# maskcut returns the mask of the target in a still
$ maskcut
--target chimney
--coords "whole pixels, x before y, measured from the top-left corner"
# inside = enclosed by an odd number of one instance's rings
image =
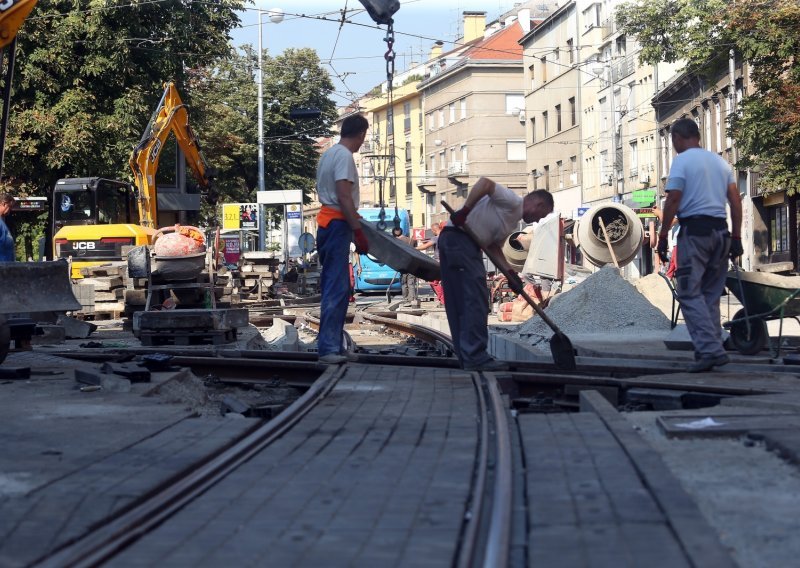
[[[464,34],[463,42],[467,43],[473,40],[483,37],[486,25],[486,11],[463,11],[464,23]]]
[[[524,35],[531,31],[531,24],[530,9],[525,8],[518,11],[517,18],[519,22]]]
[[[435,60],[442,55],[442,51],[443,41],[436,41],[430,52],[429,61]]]

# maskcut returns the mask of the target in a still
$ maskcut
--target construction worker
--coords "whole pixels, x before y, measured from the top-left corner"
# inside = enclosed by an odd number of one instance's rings
[[[11,211],[13,207],[14,197],[5,193],[0,193],[0,262],[11,262],[15,261],[14,240],[6,224],[4,219]]]
[[[520,219],[530,223],[540,220],[554,209],[553,195],[544,190],[534,191],[523,198],[504,186],[482,176],[471,189],[462,208],[455,212],[440,234],[438,241],[442,279],[446,301],[445,308],[456,353],[464,370],[506,370],[506,364],[491,357],[487,352],[489,299],[481,245],[503,260],[502,247],[505,240],[517,227]],[[476,244],[460,227],[467,224],[480,242]],[[518,289],[522,289],[522,283],[509,264],[502,268],[517,278]]]
[[[690,372],[703,372],[725,364],[730,360],[723,346],[720,313],[720,298],[724,288],[729,256],[734,259],[743,253],[741,238],[742,204],[732,167],[716,154],[701,148],[699,129],[694,120],[685,118],[677,121],[671,127],[672,142],[677,154],[671,166],[665,189],[667,195],[657,250],[662,259],[666,257],[668,246],[668,233],[676,214],[680,223],[677,245],[679,252],[675,276],[677,293],[686,324],[694,345],[696,362],[689,368]],[[726,202],[730,204],[732,226],[729,233],[727,222]]]
[[[326,151],[321,157],[318,165],[316,183],[321,208],[317,218],[318,225],[317,242],[322,269],[320,281],[321,289],[321,317],[318,344],[319,361],[326,363],[341,363],[348,359],[343,350],[343,333],[350,295],[349,278],[350,264],[349,260],[351,240],[355,245],[357,254],[368,253],[369,244],[360,224],[357,211],[360,201],[358,172],[353,157],[363,143],[369,126],[367,119],[363,115],[355,114],[345,118],[342,123],[339,142]]]
[[[431,227],[431,230],[433,234],[431,238],[415,247],[416,249],[422,251],[433,247],[433,259],[439,263],[439,259],[438,239],[442,229],[446,224],[443,222],[434,222]],[[442,287],[441,280],[436,280],[428,282],[440,303],[444,306],[444,295]]]

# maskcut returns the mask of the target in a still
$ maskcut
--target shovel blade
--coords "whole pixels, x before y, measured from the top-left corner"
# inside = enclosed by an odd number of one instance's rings
[[[58,311],[79,310],[81,306],[72,291],[67,261],[54,261],[52,262],[4,262],[0,264],[0,314],[31,312]]]
[[[576,370],[577,367],[574,348],[568,337],[562,333],[555,333],[550,340],[550,347],[554,362],[557,368],[565,370]]]

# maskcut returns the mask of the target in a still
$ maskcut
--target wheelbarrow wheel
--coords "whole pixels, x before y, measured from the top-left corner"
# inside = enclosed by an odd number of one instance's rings
[[[748,339],[747,321],[743,321],[746,317],[744,309],[741,309],[734,315],[730,329],[730,335],[733,346],[741,353],[745,355],[753,355],[758,353],[763,349],[767,347],[769,338],[766,321],[762,319],[750,319],[750,335]]]
[[[0,364],[4,361],[9,349],[10,345],[10,328],[7,322],[7,319],[5,315],[0,315]]]

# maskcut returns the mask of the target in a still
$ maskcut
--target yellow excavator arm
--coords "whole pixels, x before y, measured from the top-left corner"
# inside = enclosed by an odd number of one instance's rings
[[[20,27],[31,11],[36,4],[38,0],[0,0],[0,50],[9,45],[15,38]]]
[[[134,149],[128,162],[134,175],[141,226],[155,228],[157,221],[157,204],[156,175],[161,154],[169,134],[173,133],[188,163],[202,187],[210,186],[209,168],[201,152],[198,141],[189,124],[187,108],[183,103],[173,83],[167,82],[160,102],[153,115],[139,143]]]

